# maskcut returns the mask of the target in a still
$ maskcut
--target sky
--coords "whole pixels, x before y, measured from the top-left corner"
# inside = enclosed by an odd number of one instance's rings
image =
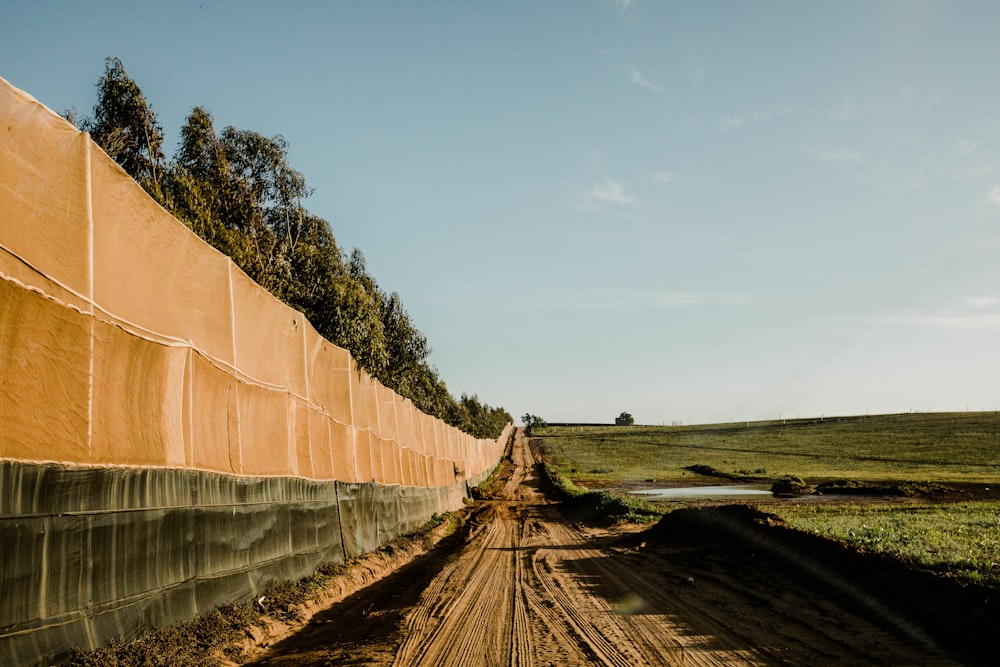
[[[218,130],[229,125],[288,140],[291,164],[315,191],[305,206],[328,222],[343,249],[360,248],[383,291],[396,292],[433,349],[430,360],[455,396],[467,392],[518,417],[529,412],[552,422],[609,422],[625,410],[640,424],[694,423],[917,411],[996,410],[1000,398],[1000,2],[847,0],[804,2],[601,0],[405,2],[182,2],[4,0],[0,5],[0,76],[56,111],[91,112],[106,56],[118,56],[157,113],[171,154],[187,113],[198,104],[212,112]]]

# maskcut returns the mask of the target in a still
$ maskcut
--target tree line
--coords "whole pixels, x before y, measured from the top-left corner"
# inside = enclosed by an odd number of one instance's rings
[[[339,247],[328,222],[308,211],[302,203],[312,193],[302,174],[288,166],[288,144],[281,135],[270,137],[229,126],[217,132],[212,115],[202,106],[193,107],[181,129],[179,143],[171,159],[165,156],[163,127],[135,81],[128,76],[121,59],[110,57],[97,84],[97,99],[91,115],[78,119],[74,110],[62,115],[92,136],[93,140],[150,194],[158,203],[216,249],[229,256],[247,275],[288,305],[302,312],[322,336],[348,351],[367,373],[402,396],[410,399],[422,411],[479,438],[496,438],[512,418],[503,408],[486,405],[473,394],[455,399],[428,359],[431,349],[425,336],[415,327],[396,292],[387,295],[367,269],[363,253],[355,248],[349,254]]]

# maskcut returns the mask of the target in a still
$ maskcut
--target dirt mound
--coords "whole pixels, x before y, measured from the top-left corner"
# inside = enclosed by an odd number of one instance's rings
[[[763,481],[768,478],[755,475],[726,473],[711,466],[702,464],[695,464],[684,467],[684,469],[699,475],[716,478],[742,482],[754,482]]]
[[[992,589],[965,583],[917,568],[905,561],[887,555],[859,550],[844,543],[789,528],[780,518],[745,505],[674,510],[650,529],[628,539],[650,550],[681,546],[732,553],[734,560],[751,555],[772,561],[775,567],[792,568],[801,576],[814,579],[826,593],[853,605],[859,605],[915,636],[926,636],[941,646],[977,664],[996,664],[995,630],[1000,626],[1000,593]]]

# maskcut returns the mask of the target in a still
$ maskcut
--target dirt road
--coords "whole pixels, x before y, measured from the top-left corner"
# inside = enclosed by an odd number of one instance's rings
[[[863,595],[741,546],[686,540],[658,540],[650,533],[624,539],[618,534],[572,526],[541,491],[540,469],[525,439],[518,435],[502,486],[474,512],[464,533],[385,579],[317,615],[304,630],[277,645],[253,665],[616,665],[957,665],[919,631]]]

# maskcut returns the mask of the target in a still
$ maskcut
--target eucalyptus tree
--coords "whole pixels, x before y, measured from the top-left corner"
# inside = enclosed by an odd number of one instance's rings
[[[412,393],[413,388],[418,385],[420,375],[425,372],[423,364],[431,352],[426,336],[415,327],[404,307],[398,293],[394,292],[382,299],[380,315],[383,327],[385,346],[388,362],[386,377],[386,385],[405,395]]]
[[[168,209],[201,237],[242,266],[243,262],[239,250],[242,243],[233,225],[226,223],[234,217],[229,209],[234,198],[228,193],[234,186],[229,177],[225,151],[215,131],[212,115],[202,107],[193,107],[181,129],[181,137],[166,183]]]
[[[105,70],[97,82],[98,98],[91,117],[82,120],[81,129],[89,132],[94,141],[131,176],[156,198],[162,200],[161,186],[166,167],[166,160],[162,149],[163,141],[163,131],[154,112],[137,84],[127,73],[120,59],[116,57],[110,57],[105,60]]]
[[[269,138],[254,132],[228,126],[217,135],[211,114],[202,107],[194,107],[184,124],[170,179],[171,207],[175,213],[208,241],[227,254],[252,278],[280,298],[285,300],[294,283],[292,257],[308,223],[309,215],[301,202],[312,193],[302,175],[290,167],[287,160],[288,144],[280,135]]]

